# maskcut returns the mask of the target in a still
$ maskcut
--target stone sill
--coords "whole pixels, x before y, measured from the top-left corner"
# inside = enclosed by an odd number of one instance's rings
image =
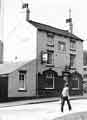
[[[25,89],[18,89],[18,92],[27,92],[27,90]]]

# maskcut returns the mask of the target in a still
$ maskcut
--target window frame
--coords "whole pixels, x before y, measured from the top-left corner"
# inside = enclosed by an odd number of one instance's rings
[[[48,55],[47,61],[47,65],[54,65],[54,51],[52,50],[47,50],[47,57]],[[49,62],[50,58],[49,59],[50,56],[51,54],[51,63]]]
[[[72,79],[72,81],[78,81],[78,87],[77,88],[76,87],[72,87],[72,90],[79,90],[80,89],[80,86],[79,86],[79,80],[78,77],[75,78],[74,76],[74,79]],[[77,79],[76,79],[77,78]]]
[[[85,73],[84,75],[83,73],[83,78],[86,79],[87,79],[87,73]]]
[[[58,41],[58,50],[63,52],[66,51],[66,42],[60,41]],[[63,45],[63,48],[60,46]]]
[[[54,33],[48,32],[47,33],[47,45],[51,47],[54,47]]]
[[[54,74],[50,74],[52,76],[50,78],[52,80],[52,87],[45,87],[45,89],[54,89],[55,88],[55,77]],[[47,78],[50,81],[49,78],[46,74],[45,78],[47,82]],[[47,77],[48,77],[48,78]]]
[[[26,75],[27,71],[23,70],[19,70],[19,87],[19,91],[26,91],[26,85],[25,81],[26,79]],[[20,82],[22,82],[23,80],[23,86],[24,87],[20,86],[21,83]]]
[[[76,41],[74,40],[70,40],[70,50],[72,50],[76,51]]]
[[[73,67],[74,69],[75,65],[76,54],[70,54],[70,65],[72,69]],[[73,63],[73,64],[72,66],[71,60],[71,56],[74,56]]]

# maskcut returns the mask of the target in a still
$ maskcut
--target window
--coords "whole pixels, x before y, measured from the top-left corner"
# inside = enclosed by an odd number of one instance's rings
[[[46,50],[48,51],[43,52],[45,51],[41,51],[41,64],[46,64],[49,65],[47,64],[52,65],[54,64],[54,51],[52,50]]]
[[[45,84],[46,87],[44,88],[50,89],[54,89],[54,74],[47,74],[46,77],[46,82],[45,80],[46,86]]]
[[[54,47],[54,34],[50,32],[47,32],[47,36],[48,40],[47,43],[48,41],[47,45],[51,47]]]
[[[25,90],[25,81],[26,75],[26,71],[19,71],[19,90]]]
[[[72,89],[79,89],[79,78],[80,77],[76,76],[74,78],[73,76],[72,83]]]
[[[76,50],[76,41],[72,40],[70,42],[70,49],[72,50]]]
[[[53,51],[49,50],[47,51],[48,57],[47,64],[54,64],[54,60]]]
[[[66,49],[66,45],[65,42],[60,42],[59,40],[58,45],[58,50],[63,51],[67,50]]]
[[[83,77],[86,78],[87,78],[87,74],[84,74]]]
[[[74,67],[75,63],[75,59],[76,55],[72,54],[70,54],[70,66],[73,67]]]
[[[84,71],[87,71],[87,68],[83,68]]]
[[[54,41],[53,37],[48,36],[48,45],[53,46],[54,46]]]

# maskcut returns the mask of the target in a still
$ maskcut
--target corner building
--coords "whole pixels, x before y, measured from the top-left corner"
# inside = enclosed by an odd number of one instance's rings
[[[70,95],[79,95],[83,94],[82,89],[82,83],[83,65],[83,40],[73,34],[72,34],[67,31],[59,29],[46,25],[32,21],[29,21],[30,24],[34,25],[37,29],[37,37],[36,62],[36,70],[37,78],[36,76],[37,82],[37,90],[39,94],[40,95],[45,96],[43,95],[49,96],[53,96],[60,95],[63,87],[66,80],[66,78],[68,83],[69,81],[70,89]],[[69,67],[69,69],[66,73],[66,67]],[[65,73],[69,75],[66,77]]]

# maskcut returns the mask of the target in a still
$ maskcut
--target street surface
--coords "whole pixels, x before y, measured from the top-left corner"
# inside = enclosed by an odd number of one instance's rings
[[[67,104],[65,103],[64,109],[64,113],[61,113],[60,108],[60,101],[56,102],[50,102],[35,104],[30,104],[17,106],[5,107],[0,108],[0,120],[54,120],[56,118],[60,118],[60,117],[65,115],[69,115],[73,113],[83,112],[87,111],[87,99],[83,99],[81,100],[72,100],[70,101],[72,106],[72,111],[69,112]],[[83,119],[78,119],[81,120]]]

